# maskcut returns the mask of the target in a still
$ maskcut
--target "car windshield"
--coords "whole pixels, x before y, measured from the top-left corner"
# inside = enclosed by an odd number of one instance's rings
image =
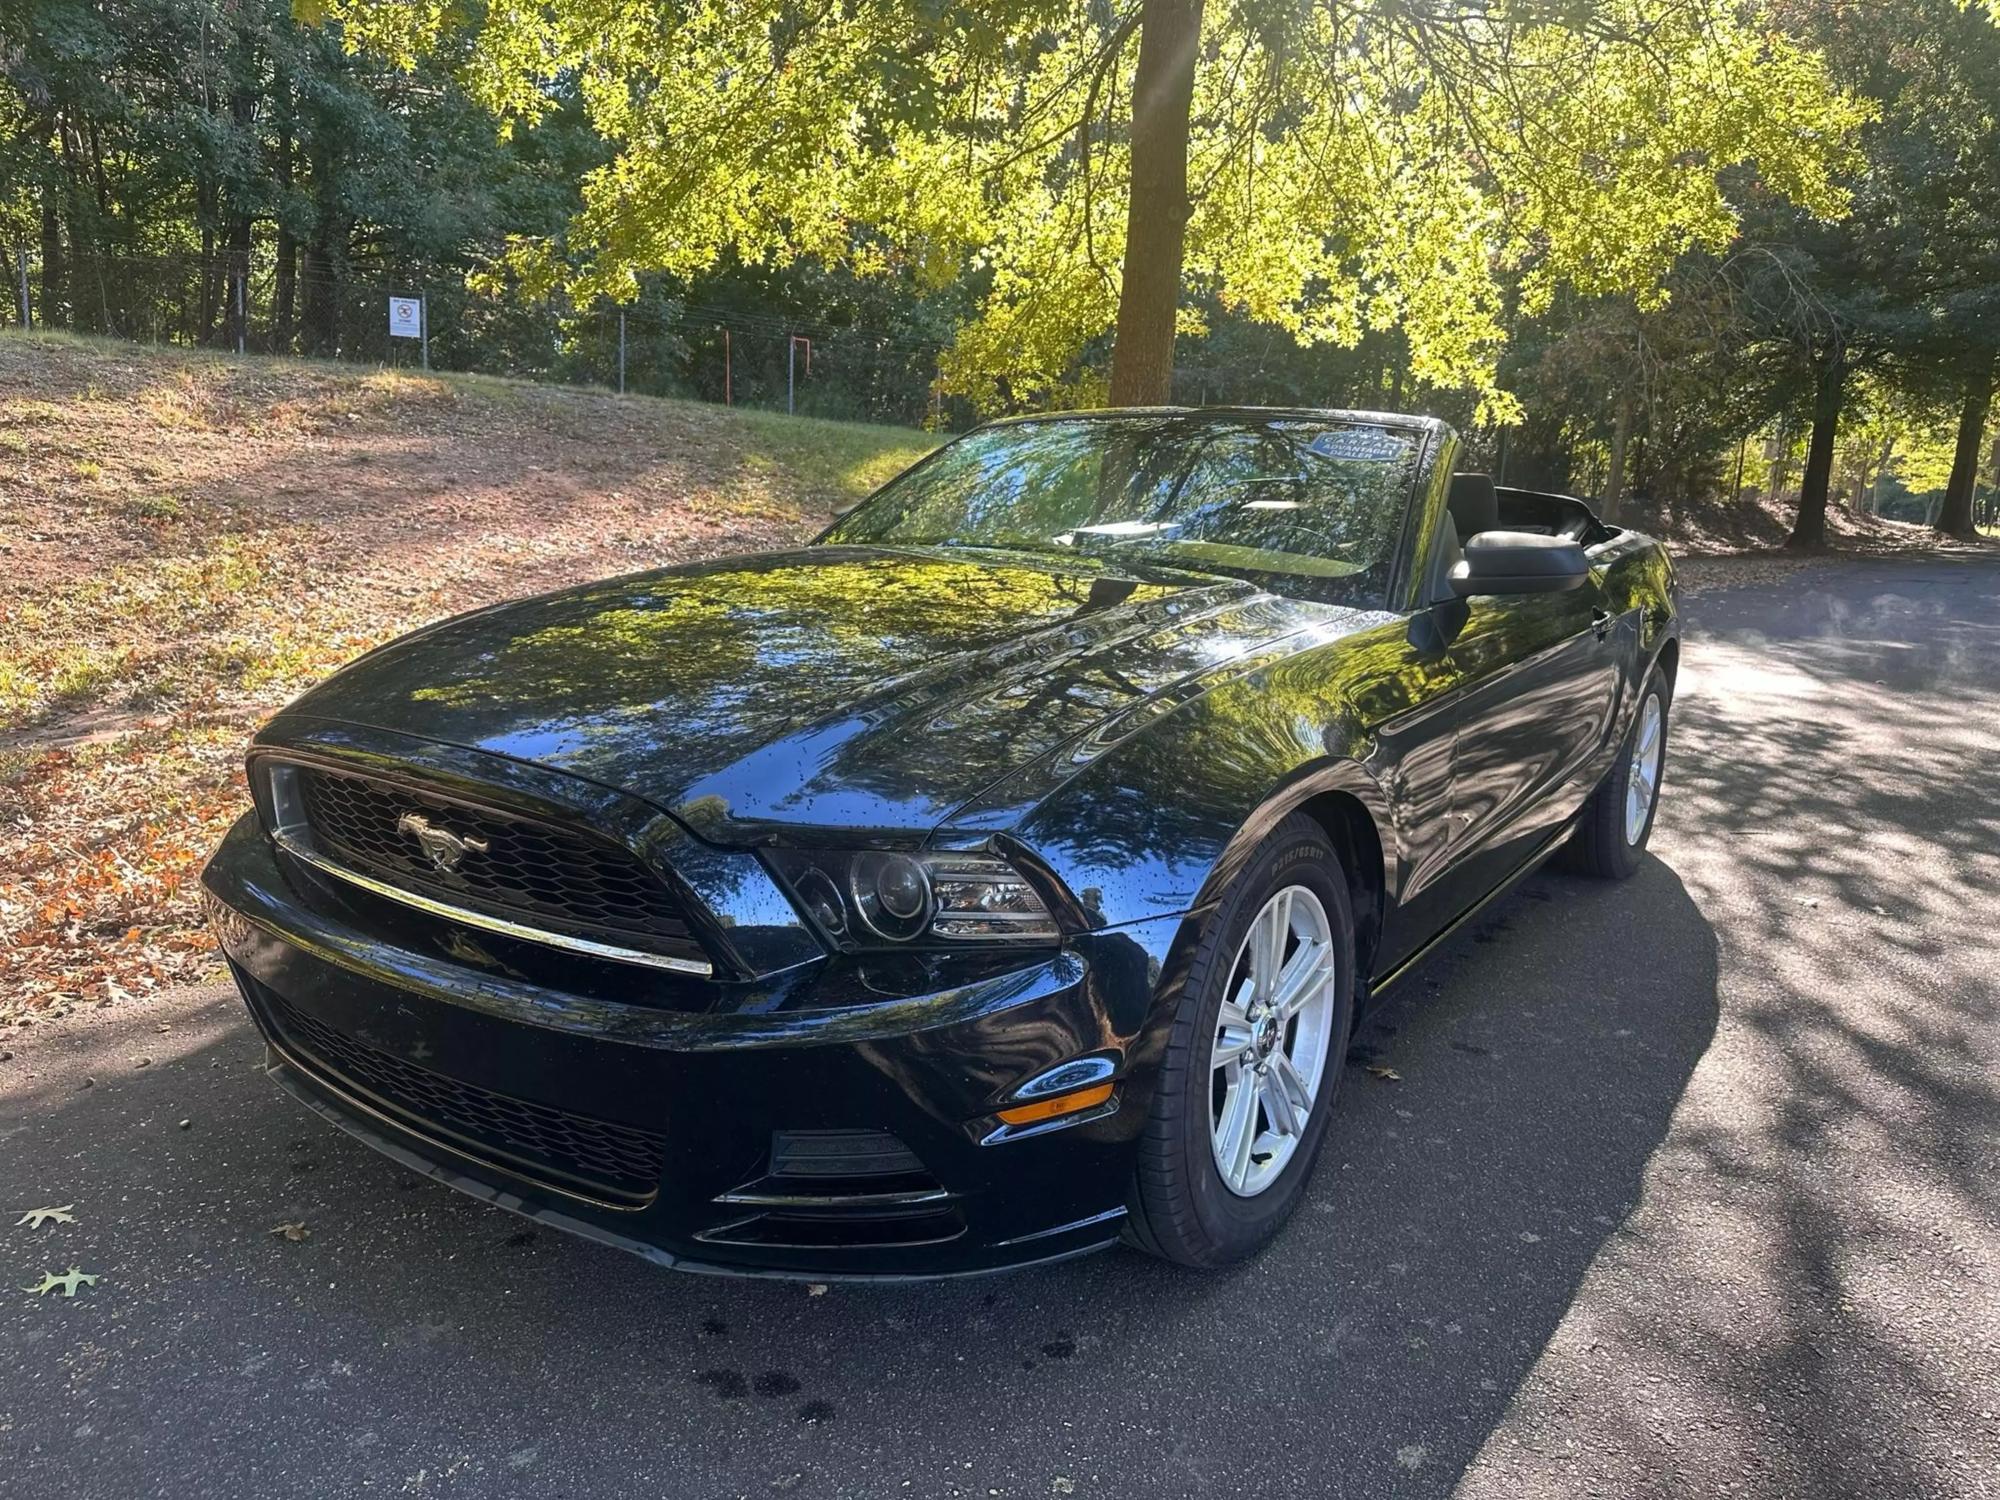
[[[1362,421],[1294,415],[1134,414],[1013,421],[969,433],[892,482],[828,531],[827,542],[1000,548],[1103,553],[1115,558],[1259,578],[1275,587],[1344,603],[1381,603],[1420,453],[1420,432]]]

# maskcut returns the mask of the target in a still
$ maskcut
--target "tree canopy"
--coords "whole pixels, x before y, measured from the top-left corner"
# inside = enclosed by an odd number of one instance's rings
[[[1724,184],[1738,168],[1811,216],[1842,214],[1853,136],[1870,106],[1835,85],[1818,53],[1726,0],[1607,0],[1466,7],[1415,0],[1145,1],[1128,7],[1017,0],[939,6],[908,0],[811,7],[784,0],[705,0],[667,12],[645,0],[568,0],[487,7],[467,32],[445,1],[311,0],[301,12],[341,22],[347,42],[414,66],[446,45],[465,47],[456,72],[469,92],[509,123],[540,120],[569,78],[614,156],[590,175],[565,248],[583,285],[628,297],[645,271],[697,272],[726,254],[751,262],[805,255],[866,270],[901,264],[934,281],[977,273],[982,292],[949,360],[947,378],[982,404],[1095,397],[1102,374],[1083,356],[1119,322],[1121,294],[1155,257],[1174,263],[1169,313],[1186,332],[1203,324],[1190,290],[1307,343],[1356,344],[1367,330],[1399,329],[1417,383],[1477,391],[1487,417],[1517,413],[1495,378],[1513,288],[1525,313],[1546,308],[1557,287],[1657,301],[1679,255],[1728,245],[1739,221]],[[1142,235],[1133,169],[1152,131],[1184,134],[1185,203],[1164,205],[1171,232]],[[1178,119],[1145,114],[1145,37],[1155,27],[1180,27],[1187,102]]]
[[[37,322],[148,339],[396,360],[382,324],[389,292],[424,290],[433,363],[548,378],[622,381],[638,389],[941,427],[985,413],[1104,402],[1264,402],[1430,410],[1470,431],[1469,456],[1529,483],[1596,493],[1607,510],[1797,493],[1799,544],[1823,541],[1830,506],[1924,518],[1960,535],[2000,509],[2000,453],[1991,434],[2000,261],[2000,27],[1990,0],[1489,0],[842,0],[694,0],[669,8],[633,0],[233,0],[0,0],[0,221],[16,318],[25,279]],[[1942,495],[1926,494],[1940,441],[1951,455]]]

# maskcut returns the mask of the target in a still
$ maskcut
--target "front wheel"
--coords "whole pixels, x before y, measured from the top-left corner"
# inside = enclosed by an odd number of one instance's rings
[[[1627,879],[1638,869],[1655,820],[1664,765],[1670,695],[1663,674],[1656,668],[1648,678],[1635,720],[1618,760],[1581,813],[1573,844],[1576,865],[1582,872],[1603,878]]]
[[[1182,1264],[1215,1268],[1246,1258],[1266,1243],[1296,1208],[1321,1147],[1344,1062],[1353,1015],[1355,937],[1347,886],[1336,855],[1315,823],[1296,815],[1284,821],[1231,886],[1208,921],[1178,1001],[1135,1177],[1127,1235],[1139,1248]]]

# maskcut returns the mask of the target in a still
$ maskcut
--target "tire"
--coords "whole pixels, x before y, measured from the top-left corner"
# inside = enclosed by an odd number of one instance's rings
[[[1648,678],[1630,729],[1620,749],[1617,761],[1583,809],[1572,842],[1572,866],[1581,873],[1605,879],[1629,879],[1640,867],[1657,813],[1667,747],[1670,691],[1663,675],[1656,667]],[[1633,818],[1638,799],[1634,795],[1635,777],[1648,761],[1653,769],[1642,817]]]
[[[1337,856],[1316,823],[1296,814],[1280,824],[1211,912],[1175,1007],[1151,1113],[1142,1135],[1127,1219],[1126,1239],[1148,1253],[1190,1267],[1217,1268],[1243,1260],[1264,1246],[1297,1208],[1322,1147],[1343,1072],[1354,1011],[1354,928],[1348,890]],[[1280,972],[1295,982],[1275,998],[1311,992],[1285,1020],[1263,1014],[1251,972],[1260,967],[1253,938],[1279,931],[1279,917],[1288,917]],[[1225,1133],[1243,1188],[1231,1187],[1220,1160]],[[1304,1111],[1289,1083],[1304,1084],[1312,1073]],[[1218,1049],[1239,1050],[1241,1061],[1217,1065]],[[1239,1130],[1247,1098],[1249,1137]],[[1225,1001],[1235,1019],[1224,1034]],[[1261,926],[1267,908],[1280,914]],[[1309,1065],[1323,1043],[1316,1070]]]

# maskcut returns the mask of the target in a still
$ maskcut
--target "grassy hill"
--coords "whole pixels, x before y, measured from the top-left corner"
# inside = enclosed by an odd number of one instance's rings
[[[572,581],[806,538],[838,502],[863,494],[932,447],[927,434],[469,376],[424,376],[316,362],[217,356],[12,331],[0,334],[0,703],[0,1013],[114,997],[122,990],[187,977],[209,964],[206,939],[191,929],[193,876],[212,841],[240,808],[240,747],[260,718],[353,654],[433,618]]]

